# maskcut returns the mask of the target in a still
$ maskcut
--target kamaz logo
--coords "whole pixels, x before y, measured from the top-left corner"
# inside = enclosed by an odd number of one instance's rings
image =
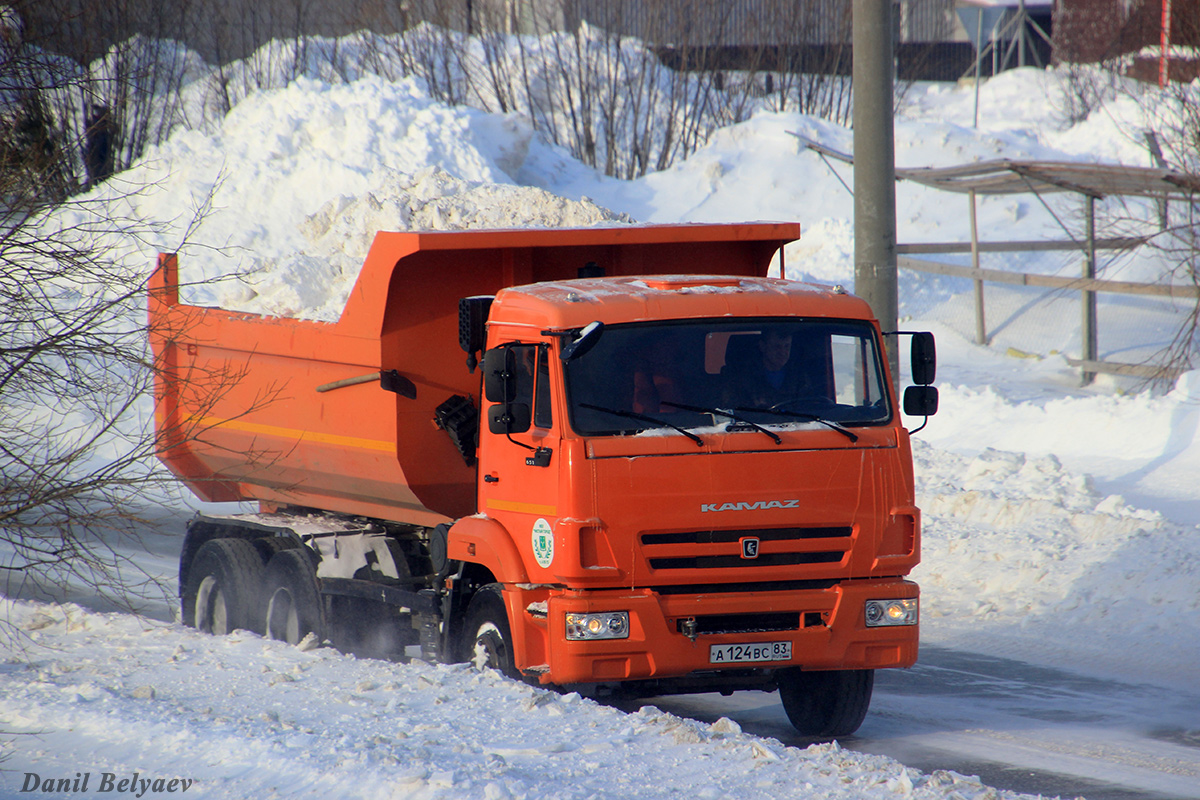
[[[701,505],[701,512],[738,511],[747,511],[773,509],[799,508],[799,500],[784,500],[782,501],[728,502],[721,504],[714,503]]]

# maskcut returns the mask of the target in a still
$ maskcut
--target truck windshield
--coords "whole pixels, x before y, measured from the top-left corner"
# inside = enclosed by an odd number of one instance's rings
[[[580,435],[620,435],[654,429],[679,430],[718,426],[751,429],[820,421],[835,427],[883,424],[892,418],[873,327],[858,320],[763,319],[699,320],[606,326],[593,349],[563,365],[572,427]]]

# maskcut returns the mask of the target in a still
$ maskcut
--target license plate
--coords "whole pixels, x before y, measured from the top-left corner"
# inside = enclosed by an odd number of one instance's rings
[[[787,661],[791,659],[792,649],[792,642],[788,641],[777,642],[738,644],[710,645],[710,663],[714,664],[737,663],[748,663],[778,661]]]

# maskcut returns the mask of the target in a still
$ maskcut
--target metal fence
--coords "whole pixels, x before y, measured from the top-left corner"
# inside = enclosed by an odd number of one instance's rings
[[[567,22],[584,21],[613,32],[636,37],[654,44],[675,47],[739,47],[799,45],[848,45],[851,40],[851,0],[663,0],[565,0]],[[899,42],[947,42],[953,37],[956,19],[952,0],[904,0],[895,4],[894,18]]]

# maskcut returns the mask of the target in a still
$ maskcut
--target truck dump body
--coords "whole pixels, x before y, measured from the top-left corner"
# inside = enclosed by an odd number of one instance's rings
[[[458,342],[458,302],[461,297],[493,294],[507,286],[575,278],[585,264],[594,263],[611,275],[694,273],[709,265],[727,275],[762,276],[781,244],[799,236],[796,224],[760,224],[732,226],[635,226],[616,228],[429,233],[378,233],[338,323],[268,317],[178,304],[175,257],[164,256],[151,282],[151,343],[168,375],[159,388],[158,425],[167,445],[161,458],[201,498],[212,501],[257,500],[270,505],[296,505],[429,526],[476,512],[475,470],[432,423],[436,407],[454,395],[470,397],[478,392],[479,376],[468,372]],[[414,385],[416,398],[378,391],[378,383],[316,391],[332,383],[392,369]]]

